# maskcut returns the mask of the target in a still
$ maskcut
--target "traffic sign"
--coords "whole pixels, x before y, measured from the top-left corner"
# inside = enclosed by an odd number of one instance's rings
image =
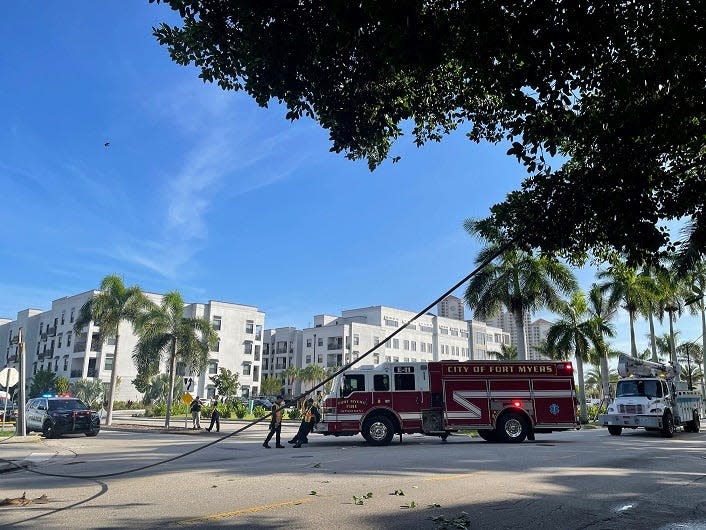
[[[184,393],[182,397],[182,400],[184,404],[189,405],[193,400],[194,399],[192,395],[187,392],[188,393]]]
[[[194,390],[195,383],[192,377],[188,376],[184,376],[183,379],[184,391],[186,392],[190,392]]]
[[[8,388],[18,383],[19,379],[19,373],[17,369],[11,367],[7,367],[0,371],[0,387],[4,387]]]

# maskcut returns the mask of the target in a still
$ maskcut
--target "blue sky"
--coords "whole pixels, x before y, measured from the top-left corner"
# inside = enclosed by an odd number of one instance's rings
[[[62,5],[33,1],[7,5],[0,26],[3,53],[0,57],[0,99],[4,126],[0,130],[0,180],[4,197],[0,219],[6,235],[0,249],[0,316],[12,318],[25,307],[47,309],[53,299],[96,288],[106,274],[114,273],[152,293],[177,289],[192,303],[214,299],[257,306],[266,313],[266,326],[308,326],[316,313],[340,314],[342,309],[381,304],[418,311],[470,271],[479,245],[462,230],[465,217],[482,217],[524,178],[525,171],[504,153],[508,147],[471,144],[461,132],[419,150],[404,138],[392,150],[403,158],[398,164],[386,163],[371,174],[364,161],[352,162],[329,152],[327,133],[310,120],[289,123],[277,103],[263,110],[242,93],[226,93],[199,80],[195,69],[175,65],[151,34],[152,25],[175,19],[167,6],[114,1],[100,3],[76,2]],[[684,318],[677,326],[686,340],[699,337],[698,322]],[[621,331],[615,346],[627,350],[627,316],[615,322]],[[584,287],[594,279],[592,271],[576,271]],[[641,348],[647,345],[645,324],[637,329]]]

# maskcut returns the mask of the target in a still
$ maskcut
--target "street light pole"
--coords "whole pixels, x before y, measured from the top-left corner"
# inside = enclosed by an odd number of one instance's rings
[[[18,405],[18,413],[16,421],[16,435],[22,437],[26,437],[26,426],[25,409],[26,397],[25,393],[26,367],[23,331],[21,327],[18,332],[18,352],[17,352],[19,364],[19,382]]]

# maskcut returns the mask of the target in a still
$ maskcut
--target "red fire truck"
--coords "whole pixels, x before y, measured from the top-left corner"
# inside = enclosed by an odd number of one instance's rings
[[[314,431],[325,435],[346,436],[361,433],[371,445],[388,445],[395,434],[421,433],[446,439],[450,433],[464,429],[476,430],[483,439],[488,441],[521,442],[527,438],[533,440],[535,434],[579,428],[572,364],[568,362],[520,361],[507,362],[487,361],[443,361],[424,363],[385,363],[375,366],[365,366],[344,372],[334,380],[332,391],[324,400],[322,419]]]

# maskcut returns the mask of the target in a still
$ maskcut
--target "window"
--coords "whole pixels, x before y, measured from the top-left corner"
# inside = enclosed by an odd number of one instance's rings
[[[338,350],[343,349],[343,338],[341,337],[328,337],[327,350]]]
[[[373,340],[373,343],[375,346],[379,345],[380,341],[379,337],[375,336]]]
[[[243,375],[250,375],[251,373],[251,363],[247,362],[245,362],[242,364],[243,368]]]
[[[393,356],[392,361],[395,362],[399,362],[399,357],[397,356]]]
[[[63,361],[63,371],[67,371],[68,369],[68,356],[64,356]]]
[[[306,343],[306,347],[308,348],[312,347],[312,339],[307,339]]]
[[[104,366],[104,370],[112,370],[113,368],[113,364],[114,356],[112,355],[107,355],[105,359]]]
[[[393,327],[399,327],[399,325],[398,320],[386,317],[385,316],[384,322],[386,326]]]
[[[268,370],[269,366],[269,359],[265,357],[264,359],[263,357],[263,370]]]
[[[317,356],[317,363],[319,364],[323,364],[323,356],[324,355],[320,354],[318,355]]]
[[[419,327],[420,331],[431,333],[433,332],[433,330],[432,326],[424,324],[420,324]]]
[[[245,341],[244,344],[244,354],[246,355],[250,355],[252,354],[253,346],[253,342],[251,341]],[[281,352],[284,353],[286,352]]]
[[[469,336],[468,331],[464,330],[460,330],[460,336],[466,338]]]
[[[311,364],[312,355],[306,355],[305,362],[307,364]]]
[[[250,396],[250,387],[245,385],[243,385],[242,387],[241,385],[242,397],[246,398],[249,398]]]
[[[255,365],[253,366],[253,370],[252,377],[253,381],[259,381],[259,366]]]
[[[215,387],[211,385],[208,385],[206,389],[206,396],[208,399],[212,399],[215,398],[216,394],[215,393]]]
[[[260,345],[257,345],[256,343],[255,348],[254,355],[254,359],[255,361],[259,361],[260,359]]]
[[[389,376],[386,374],[374,374],[373,387],[374,385],[373,391],[389,391],[390,387],[389,380]]]
[[[364,374],[354,374],[352,375],[344,375],[343,386],[341,390],[341,397],[346,397],[353,392],[358,391],[365,391],[365,378]]]
[[[65,310],[62,310],[61,315],[61,325],[64,325],[65,323]]]
[[[453,336],[458,336],[459,332],[459,330],[455,328],[450,328],[450,335]]]
[[[394,380],[395,390],[415,390],[415,383],[414,366],[402,366],[400,367],[395,367]]]
[[[70,317],[70,323],[73,323],[75,318],[75,308],[71,308]]]
[[[375,364],[379,364],[380,362],[380,358],[379,354],[374,354],[373,359],[373,363]]]
[[[67,346],[71,346],[72,332],[68,331],[70,332],[67,332]]]
[[[250,320],[247,320],[245,326],[245,332],[249,334],[253,334],[254,330],[254,321]]]
[[[385,359],[386,362],[391,362],[391,358],[390,356],[386,356]]]
[[[486,343],[485,340],[485,333],[481,332],[476,332],[476,338],[475,340],[476,344],[480,344],[483,345]]]
[[[420,351],[426,353],[426,343],[422,342],[420,342]]]
[[[220,316],[215,316],[214,314],[213,318],[212,323],[214,330],[221,330],[222,322],[222,317]]]
[[[404,339],[403,344],[404,350],[409,350],[410,348],[410,344],[409,340]]]
[[[256,325],[255,330],[255,340],[261,340],[262,334],[262,325]]]
[[[428,353],[433,353],[433,347],[432,343],[427,343],[427,349]]]
[[[54,372],[58,372],[58,364],[59,360],[57,357],[55,360],[54,368]]]
[[[323,338],[319,337],[317,341],[317,345],[322,347],[323,345]]]
[[[449,331],[447,327],[441,326],[440,325],[439,330],[440,334],[448,335],[449,333]]]
[[[416,351],[417,347],[417,345],[416,341],[411,341],[411,351]]]
[[[43,334],[43,322],[40,322],[40,331],[39,329],[40,334]],[[10,336],[9,338],[11,339],[12,334],[10,332]]]
[[[399,349],[399,340],[396,338],[394,338],[392,347],[395,349]]]
[[[212,351],[217,352],[221,351],[220,350],[220,337],[216,342],[214,346]]]
[[[60,348],[62,347],[63,333],[59,333],[58,336],[58,342],[57,347]]]
[[[353,344],[355,345],[359,345],[360,338],[358,334],[354,334],[353,337]]]
[[[40,342],[38,342],[37,345],[36,353],[38,356],[40,349]],[[8,348],[8,353],[9,351],[9,346]]]
[[[113,336],[108,336],[105,341],[107,345],[114,346],[116,341],[115,337]]]

